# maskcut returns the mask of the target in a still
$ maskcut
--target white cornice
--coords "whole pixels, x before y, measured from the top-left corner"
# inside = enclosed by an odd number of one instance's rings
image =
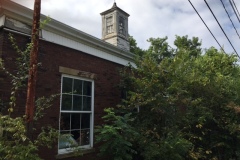
[[[50,32],[56,35],[58,35],[88,46],[104,52],[112,56],[116,56],[119,60],[120,57],[124,61],[133,63],[133,59],[134,55],[131,52],[118,48],[115,46],[95,37],[85,33],[72,27],[53,19],[50,20],[44,28],[47,32]],[[8,0],[4,0],[1,2],[0,9],[0,13],[30,25],[32,24],[32,18],[33,12],[32,10],[15,3]],[[47,16],[43,15],[41,15],[41,20],[43,20],[47,19]],[[100,57],[106,59],[106,54],[105,57]],[[112,62],[118,63],[120,63],[116,61]],[[89,54],[94,55],[93,53],[89,53]],[[122,62],[119,64],[123,64]],[[44,40],[44,35],[43,38]]]

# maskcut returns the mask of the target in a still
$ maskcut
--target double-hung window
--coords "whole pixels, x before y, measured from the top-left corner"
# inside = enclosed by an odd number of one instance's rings
[[[107,34],[109,34],[113,32],[113,17],[111,16],[106,18],[106,22]]]
[[[124,18],[123,17],[119,17],[119,33],[125,35],[125,29],[124,24],[125,26],[124,22]]]
[[[58,149],[59,154],[68,152],[72,147],[89,148],[93,146],[93,117],[94,109],[93,105],[94,85],[94,81],[82,78],[71,76],[66,75],[62,75],[61,99],[60,111],[59,128],[60,132]]]

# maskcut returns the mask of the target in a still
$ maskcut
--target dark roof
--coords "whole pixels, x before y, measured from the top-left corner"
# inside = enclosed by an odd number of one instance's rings
[[[124,14],[129,17],[130,15],[118,7],[117,6],[115,1],[112,7],[112,8],[109,9],[101,13],[100,14],[100,15],[104,15],[112,12],[115,10],[118,10]]]

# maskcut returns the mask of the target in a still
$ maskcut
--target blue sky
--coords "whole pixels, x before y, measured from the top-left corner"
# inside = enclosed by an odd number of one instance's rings
[[[169,44],[172,46],[176,35],[183,36],[188,35],[189,39],[194,36],[200,39],[204,48],[208,48],[212,46],[219,48],[218,44],[211,35],[198,16],[188,1],[189,0],[116,0],[117,6],[130,14],[129,21],[129,34],[135,38],[139,46],[144,49],[148,49],[149,44],[146,40],[151,37],[157,38],[158,37],[163,37],[167,36]],[[114,0],[42,0],[42,6],[41,13],[57,20],[96,37],[101,39],[101,18],[100,13],[112,7]],[[219,42],[224,48],[227,53],[232,53],[233,49],[229,43],[203,0],[191,0],[193,4],[196,8]],[[229,19],[222,5],[220,0],[207,0],[210,6],[226,33],[239,55],[240,53],[240,40]],[[240,23],[234,14],[228,0],[223,0],[238,32],[240,33]],[[33,0],[14,0],[14,1],[27,7],[33,9]],[[235,4],[240,12],[240,0],[234,0]]]

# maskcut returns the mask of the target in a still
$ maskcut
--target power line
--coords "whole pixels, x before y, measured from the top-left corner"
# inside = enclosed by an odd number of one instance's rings
[[[232,0],[229,0],[229,1],[234,12],[240,24],[240,20],[237,14],[232,2],[230,1]]]
[[[235,7],[238,13],[239,18],[240,16],[240,15],[236,5],[234,1],[235,0],[232,0]]]
[[[240,58],[240,57],[237,52],[236,50],[229,39],[222,27],[218,21],[215,15],[206,1],[207,0],[204,0],[204,1],[211,12],[218,24],[224,34],[228,40],[235,52],[239,58]]]
[[[194,6],[191,2],[192,1],[188,0],[190,4],[191,4],[193,8],[200,18],[206,27],[213,37],[218,44],[220,48],[221,48],[224,53],[226,53],[216,38],[207,25],[198,12]]]
[[[240,37],[236,28],[231,18],[230,17],[229,13],[228,13],[224,4],[222,0],[220,0],[229,18],[238,36],[240,39]]]

